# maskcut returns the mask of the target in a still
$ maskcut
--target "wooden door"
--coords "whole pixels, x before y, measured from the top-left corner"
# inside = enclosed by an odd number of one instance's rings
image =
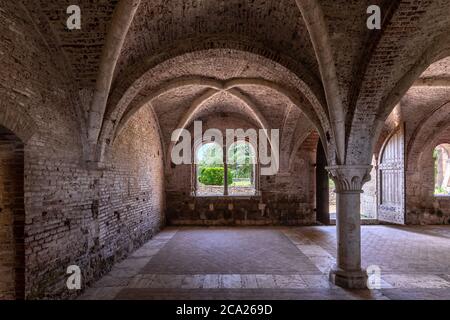
[[[405,224],[405,168],[404,135],[404,131],[403,126],[390,136],[383,147],[378,167],[378,184],[379,188],[378,215],[378,220],[384,222],[399,224]]]

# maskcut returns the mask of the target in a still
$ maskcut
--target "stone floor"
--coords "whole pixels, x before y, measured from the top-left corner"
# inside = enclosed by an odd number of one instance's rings
[[[243,228],[167,228],[125,260],[114,266],[113,270],[81,295],[82,299],[296,299],[450,299],[450,226],[412,227],[362,226],[362,262],[364,269],[375,266],[381,270],[381,279],[376,290],[345,290],[329,283],[327,276],[330,269],[335,262],[336,250],[336,227],[303,227]]]

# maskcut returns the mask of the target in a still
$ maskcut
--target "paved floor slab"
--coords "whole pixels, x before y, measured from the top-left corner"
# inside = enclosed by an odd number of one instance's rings
[[[243,228],[245,229],[217,228],[207,228],[209,229],[185,230],[180,230],[170,240],[149,262],[143,269],[142,273],[155,274],[282,274],[321,274],[320,270],[279,230]]]
[[[374,290],[344,290],[328,282],[328,272],[336,261],[336,227],[194,228],[166,229],[139,249],[127,259],[115,265],[109,273],[85,292],[81,299],[252,299],[300,299],[304,300],[317,299],[347,300],[352,299],[450,299],[450,226],[416,227],[362,226],[362,264],[364,268],[375,265],[380,268],[381,276],[379,287]]]

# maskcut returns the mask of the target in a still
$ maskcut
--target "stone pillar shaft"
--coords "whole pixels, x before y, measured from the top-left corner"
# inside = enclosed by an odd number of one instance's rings
[[[337,239],[337,261],[336,265],[330,274],[330,280],[336,285],[347,288],[366,288],[367,284],[367,274],[361,268],[361,235],[360,198],[363,184],[370,180],[370,171],[373,166],[353,166],[335,166],[326,168],[336,185],[337,203],[337,215],[336,219]]]
[[[361,250],[360,239],[360,193],[352,193],[338,192],[336,197],[337,205],[336,227],[337,231],[337,248],[338,252],[337,259],[337,266],[339,269],[351,271],[359,271],[361,268],[361,259],[360,254]]]

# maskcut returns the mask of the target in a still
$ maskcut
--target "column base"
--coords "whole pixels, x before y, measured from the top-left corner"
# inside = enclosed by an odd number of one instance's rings
[[[367,289],[367,283],[368,277],[366,272],[362,270],[358,271],[345,271],[341,269],[334,269],[330,271],[329,278],[332,283],[340,287],[350,289]]]

